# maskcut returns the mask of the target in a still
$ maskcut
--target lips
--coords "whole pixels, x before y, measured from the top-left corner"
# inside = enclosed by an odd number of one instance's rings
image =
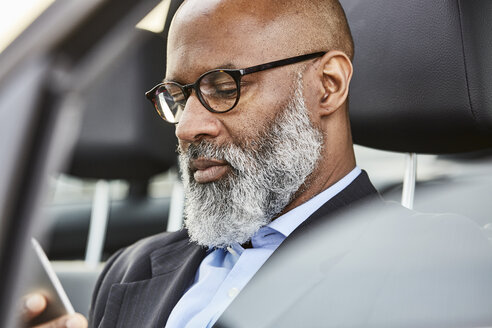
[[[208,183],[216,181],[223,177],[226,174],[230,167],[227,162],[218,160],[201,158],[190,161],[190,167],[193,173],[193,177],[197,183]]]

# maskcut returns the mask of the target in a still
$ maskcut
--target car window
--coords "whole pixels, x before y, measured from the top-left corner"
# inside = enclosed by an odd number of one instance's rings
[[[56,0],[20,0],[18,1],[4,1],[0,3],[0,53],[36,19],[48,7]]]

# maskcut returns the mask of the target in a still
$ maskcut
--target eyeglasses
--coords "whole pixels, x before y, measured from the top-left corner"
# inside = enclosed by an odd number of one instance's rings
[[[239,103],[241,80],[242,76],[274,68],[292,64],[323,56],[326,52],[315,52],[317,53],[308,54],[271,62],[242,69],[214,69],[203,74],[193,83],[184,85],[174,82],[164,82],[157,85],[145,94],[147,98],[151,101],[161,118],[170,123],[178,123],[185,107],[186,103],[192,92],[194,90],[201,104],[209,111],[215,113],[224,113],[233,109]]]

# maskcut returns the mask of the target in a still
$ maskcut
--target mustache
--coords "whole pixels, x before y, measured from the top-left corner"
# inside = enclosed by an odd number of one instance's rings
[[[229,166],[231,170],[229,177],[236,177],[244,175],[246,171],[254,171],[257,167],[245,158],[253,159],[256,158],[248,149],[244,149],[234,143],[228,143],[219,145],[209,140],[202,140],[195,143],[190,143],[185,150],[178,146],[180,169],[182,173],[187,172],[191,178],[193,174],[192,169],[192,163],[196,160],[203,159],[223,162]],[[222,179],[225,181],[228,179]]]
[[[202,140],[201,142],[189,144],[185,151],[179,144],[177,151],[180,156],[188,162],[199,158],[212,159],[226,161],[231,150],[231,145],[217,145],[210,141],[206,140]]]

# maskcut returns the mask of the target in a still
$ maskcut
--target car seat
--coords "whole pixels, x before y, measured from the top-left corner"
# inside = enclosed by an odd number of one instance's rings
[[[413,207],[416,161],[415,153],[428,154],[448,154],[482,150],[492,147],[492,35],[490,31],[491,2],[486,0],[472,1],[382,1],[341,0],[351,27],[355,44],[354,74],[350,94],[350,113],[354,142],[361,145],[377,149],[409,153],[402,200],[404,206]],[[445,208],[436,204],[433,208],[425,207],[426,210]]]

